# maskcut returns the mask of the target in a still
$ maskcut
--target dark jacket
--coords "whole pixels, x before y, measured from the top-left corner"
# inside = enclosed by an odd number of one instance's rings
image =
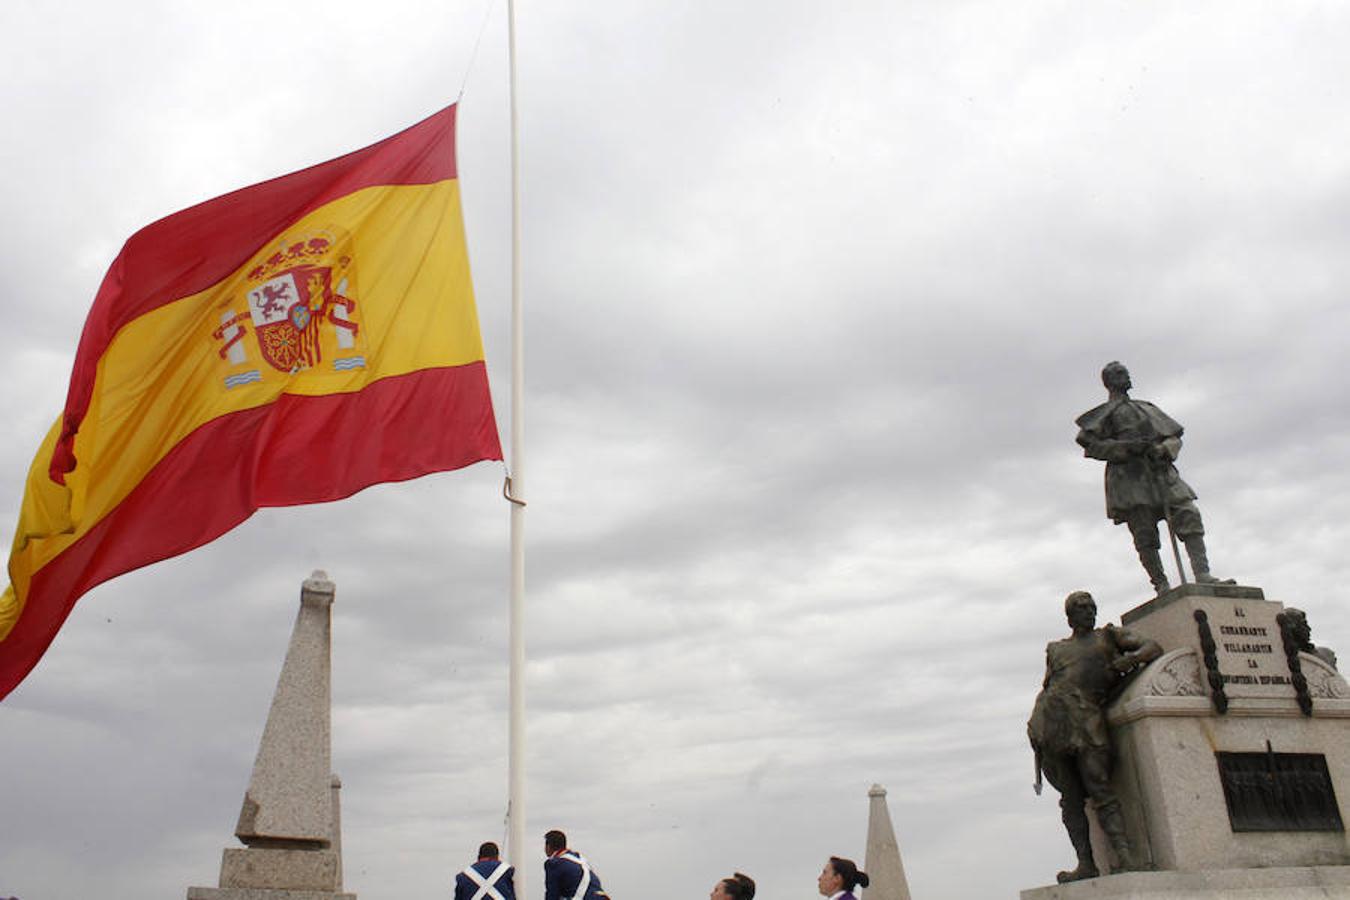
[[[1196,499],[1196,494],[1180,477],[1172,462],[1181,450],[1182,426],[1151,403],[1126,397],[1111,400],[1083,414],[1076,421],[1080,428],[1077,441],[1086,456],[1106,461],[1105,488],[1107,516],[1117,523],[1128,521],[1135,509],[1151,510],[1155,519],[1163,517],[1163,499],[1174,506]],[[1151,457],[1148,448],[1157,448]]]
[[[454,900],[472,900],[480,887],[465,871],[456,875],[455,883]],[[508,865],[502,875],[493,886],[505,900],[515,900],[513,881],[514,869]],[[474,870],[487,881],[491,881],[493,874],[502,861],[495,859],[480,859],[469,867]],[[484,895],[489,900],[496,900],[490,892]]]
[[[545,878],[545,900],[608,900],[599,878],[582,856],[570,850],[563,850],[547,859],[544,864]],[[586,886],[581,897],[576,896],[584,881]]]

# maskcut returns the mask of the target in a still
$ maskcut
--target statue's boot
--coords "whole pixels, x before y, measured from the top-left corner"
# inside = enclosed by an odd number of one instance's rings
[[[1057,883],[1064,883],[1098,877],[1099,872],[1093,860],[1088,823],[1085,811],[1081,805],[1074,804],[1074,808],[1066,808],[1061,800],[1062,818],[1078,859],[1078,865],[1074,870],[1057,872]]]
[[[1184,543],[1190,559],[1196,582],[1202,584],[1215,584],[1220,583],[1231,584],[1236,583],[1231,579],[1221,579],[1215,576],[1210,572],[1205,543],[1202,535],[1195,535],[1184,538]]]
[[[1091,859],[1084,860],[1080,859],[1076,869],[1069,871],[1061,871],[1056,874],[1057,882],[1062,884],[1074,881],[1094,878],[1098,877],[1100,873]]]
[[[1160,556],[1159,549],[1142,549],[1138,551],[1139,558],[1148,575],[1157,595],[1161,596],[1170,587]]]
[[[1113,868],[1113,872],[1134,871],[1137,867],[1126,833],[1125,826],[1120,808],[1119,800],[1097,807],[1098,820],[1112,847],[1116,857],[1116,864]]]

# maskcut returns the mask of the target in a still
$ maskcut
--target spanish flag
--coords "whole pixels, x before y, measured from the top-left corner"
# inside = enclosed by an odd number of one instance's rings
[[[391,138],[334,160],[216,198],[153,223],[130,238],[102,281],[80,340],[64,411],[43,442],[29,473],[9,563],[10,586],[0,598],[0,699],[33,669],[80,596],[106,579],[209,543],[260,508],[339,500],[375,483],[404,480],[502,457],[489,391],[464,237],[455,156],[456,108],[452,105]]]

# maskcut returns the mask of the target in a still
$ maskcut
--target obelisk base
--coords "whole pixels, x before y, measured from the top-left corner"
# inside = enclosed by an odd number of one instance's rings
[[[325,849],[226,848],[223,854],[219,888],[193,887],[188,890],[188,900],[355,900],[356,894],[342,892],[340,877],[340,857],[336,851]]]
[[[351,893],[336,893],[320,891],[296,891],[276,889],[250,888],[221,888],[193,887],[188,889],[187,900],[355,900],[356,895]]]
[[[223,887],[334,891],[341,889],[339,874],[340,858],[333,850],[317,849],[226,848],[223,853],[219,885]]]

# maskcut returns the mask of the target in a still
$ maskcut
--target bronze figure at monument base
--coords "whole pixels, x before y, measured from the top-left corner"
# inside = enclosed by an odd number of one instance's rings
[[[1119,801],[1111,785],[1111,749],[1105,714],[1105,705],[1129,675],[1162,654],[1160,645],[1118,626],[1095,627],[1097,608],[1091,594],[1077,590],[1066,597],[1065,612],[1073,635],[1046,645],[1046,674],[1028,725],[1028,733],[1035,755],[1037,776],[1036,789],[1040,793],[1042,773],[1061,794],[1060,806],[1063,822],[1079,861],[1075,869],[1058,873],[1059,883],[1096,877],[1100,872],[1093,859],[1086,806],[1089,799],[1094,803],[1097,816],[1117,858],[1115,870],[1131,870],[1134,864]]]

